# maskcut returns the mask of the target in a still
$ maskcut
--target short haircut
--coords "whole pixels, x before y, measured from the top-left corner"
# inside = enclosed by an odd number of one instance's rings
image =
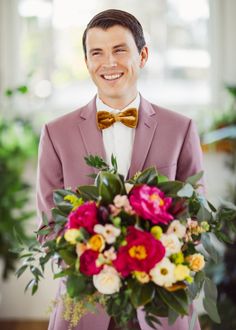
[[[114,9],[110,9],[101,12],[94,16],[88,24],[83,34],[82,43],[83,41],[83,47],[85,58],[87,58],[86,39],[88,30],[97,27],[106,30],[113,26],[118,25],[123,27],[129,30],[132,34],[136,44],[139,54],[143,48],[146,44],[144,36],[143,29],[139,21],[131,14],[127,12],[120,10]]]

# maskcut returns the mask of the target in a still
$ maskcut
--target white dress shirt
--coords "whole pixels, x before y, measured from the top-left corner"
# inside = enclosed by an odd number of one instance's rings
[[[112,153],[116,158],[118,167],[118,172],[126,178],[130,167],[135,133],[135,128],[130,128],[119,122],[115,122],[113,125],[108,128],[102,130],[103,142],[105,150],[107,163],[111,166],[111,157]],[[97,95],[96,102],[97,111],[107,111],[113,113],[119,113],[129,108],[134,108],[139,109],[140,101],[140,94],[138,94],[134,101],[133,101],[122,110],[114,109],[107,105],[103,103],[101,99]]]

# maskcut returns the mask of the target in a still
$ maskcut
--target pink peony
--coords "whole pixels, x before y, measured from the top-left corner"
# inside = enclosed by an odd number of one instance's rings
[[[162,223],[167,224],[174,218],[171,214],[167,212],[172,202],[172,198],[166,197],[162,191],[156,187],[151,187],[145,184],[134,187],[131,191],[129,197],[130,204],[136,213],[143,218],[149,220],[154,224]]]
[[[144,272],[148,273],[159,261],[161,261],[165,254],[165,248],[160,241],[155,239],[150,233],[139,230],[132,226],[128,227],[127,245],[120,247],[117,254],[117,258],[112,262],[117,271],[124,277],[128,276],[131,272],[136,271]]]
[[[88,232],[92,234],[94,232],[93,230],[94,226],[98,223],[97,214],[97,210],[96,203],[94,202],[86,202],[80,206],[74,211],[73,211],[69,214],[68,219],[67,228],[70,229],[74,229],[72,228],[78,229],[81,227],[85,228]]]
[[[102,267],[103,266],[97,267],[96,262],[97,258],[98,260],[99,253],[90,249],[87,249],[80,257],[80,272],[88,276],[91,276],[97,274],[101,271]]]

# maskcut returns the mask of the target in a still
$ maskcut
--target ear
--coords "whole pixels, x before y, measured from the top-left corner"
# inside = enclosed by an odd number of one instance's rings
[[[148,47],[145,45],[142,49],[140,53],[140,68],[143,68],[145,65],[148,59]]]

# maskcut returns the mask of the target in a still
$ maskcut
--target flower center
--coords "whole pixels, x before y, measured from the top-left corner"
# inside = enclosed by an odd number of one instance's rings
[[[166,268],[162,268],[160,272],[161,274],[165,276],[166,275],[168,274],[168,270]]]
[[[129,250],[129,255],[133,258],[135,258],[139,260],[145,259],[147,256],[147,252],[145,246],[141,245],[136,245],[138,246],[132,246]]]
[[[157,193],[153,193],[153,194],[149,196],[150,201],[152,201],[159,205],[159,206],[163,206],[164,204],[163,198],[162,200],[159,195]]]

